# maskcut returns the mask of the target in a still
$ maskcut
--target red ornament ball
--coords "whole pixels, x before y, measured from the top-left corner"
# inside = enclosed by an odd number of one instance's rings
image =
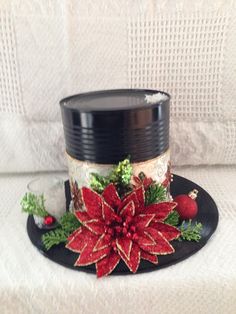
[[[195,199],[196,199],[198,191],[197,190],[193,190],[187,195],[184,194],[176,196],[173,201],[177,203],[177,205],[175,209],[178,213],[180,216],[180,218],[184,220],[188,219],[192,219],[197,215],[198,209],[197,203]]]
[[[50,225],[55,222],[55,218],[51,216],[48,216],[44,217],[44,224],[46,225]]]

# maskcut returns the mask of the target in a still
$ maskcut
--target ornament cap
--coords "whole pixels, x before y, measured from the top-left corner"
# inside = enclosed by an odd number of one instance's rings
[[[198,190],[196,189],[193,190],[188,193],[188,196],[194,200],[196,199],[198,194]]]

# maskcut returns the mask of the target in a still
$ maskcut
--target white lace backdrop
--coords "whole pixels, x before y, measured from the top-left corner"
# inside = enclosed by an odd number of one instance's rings
[[[0,145],[1,151],[0,172],[12,172],[58,170],[66,169],[63,132],[58,102],[63,97],[80,92],[100,89],[121,88],[153,88],[167,91],[172,95],[171,118],[171,138],[172,160],[174,165],[199,164],[232,164],[236,162],[236,2],[232,0],[165,0],[159,1],[149,0],[84,0],[78,1],[74,0],[0,0]]]

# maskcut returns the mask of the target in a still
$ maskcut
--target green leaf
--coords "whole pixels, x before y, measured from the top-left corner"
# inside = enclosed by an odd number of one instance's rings
[[[81,226],[81,224],[72,212],[66,212],[61,218],[59,222],[59,226],[57,228],[46,233],[42,236],[42,241],[44,246],[46,250],[48,250],[52,247],[61,243],[63,243],[67,242],[67,239],[69,235]]]
[[[180,217],[177,211],[173,210],[168,216],[165,220],[165,223],[173,226],[177,226],[179,223],[179,217]]]
[[[36,195],[32,193],[26,193],[22,199],[21,202],[22,211],[27,213],[31,215],[36,215],[42,217],[44,217],[48,215],[48,213],[45,208],[45,202],[43,194],[39,195]]]
[[[191,219],[187,222],[183,221],[179,229],[181,231],[181,235],[179,239],[181,242],[181,239],[188,241],[192,241],[199,242],[200,238],[201,240],[201,235],[202,229],[203,227],[201,223],[197,223],[193,224]]]
[[[146,189],[145,196],[145,201],[146,205],[150,205],[155,203],[162,202],[167,200],[167,192],[165,187],[164,187],[160,184],[151,184],[147,190]]]

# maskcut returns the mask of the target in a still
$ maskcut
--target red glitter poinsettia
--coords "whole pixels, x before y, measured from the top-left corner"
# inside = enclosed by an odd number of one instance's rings
[[[82,196],[86,210],[85,212],[76,211],[75,214],[78,219],[83,225],[69,236],[66,247],[72,251],[81,253],[74,266],[83,266],[95,263],[98,277],[106,276],[113,271],[121,259],[123,260],[130,270],[134,273],[138,270],[141,258],[156,264],[158,263],[157,255],[173,254],[174,249],[169,242],[180,236],[180,231],[174,227],[164,223],[165,219],[177,204],[169,201],[145,206],[145,200],[144,187],[140,186],[122,199],[119,197],[114,184],[109,184],[101,195],[86,187],[82,188]]]
[[[133,176],[134,185],[132,185],[136,188],[137,188],[143,185],[144,189],[147,190],[150,185],[154,182],[152,178],[150,178],[146,177],[146,175],[142,173],[141,175],[137,176]]]
[[[81,209],[83,205],[81,193],[80,188],[79,190],[78,185],[76,181],[71,181],[70,184],[71,191],[73,204],[74,205],[74,209],[77,210]]]
[[[171,171],[171,165],[169,161],[167,171],[165,175],[165,179],[162,183],[163,186],[165,187],[169,186],[169,185],[173,179],[172,179],[173,177]]]

